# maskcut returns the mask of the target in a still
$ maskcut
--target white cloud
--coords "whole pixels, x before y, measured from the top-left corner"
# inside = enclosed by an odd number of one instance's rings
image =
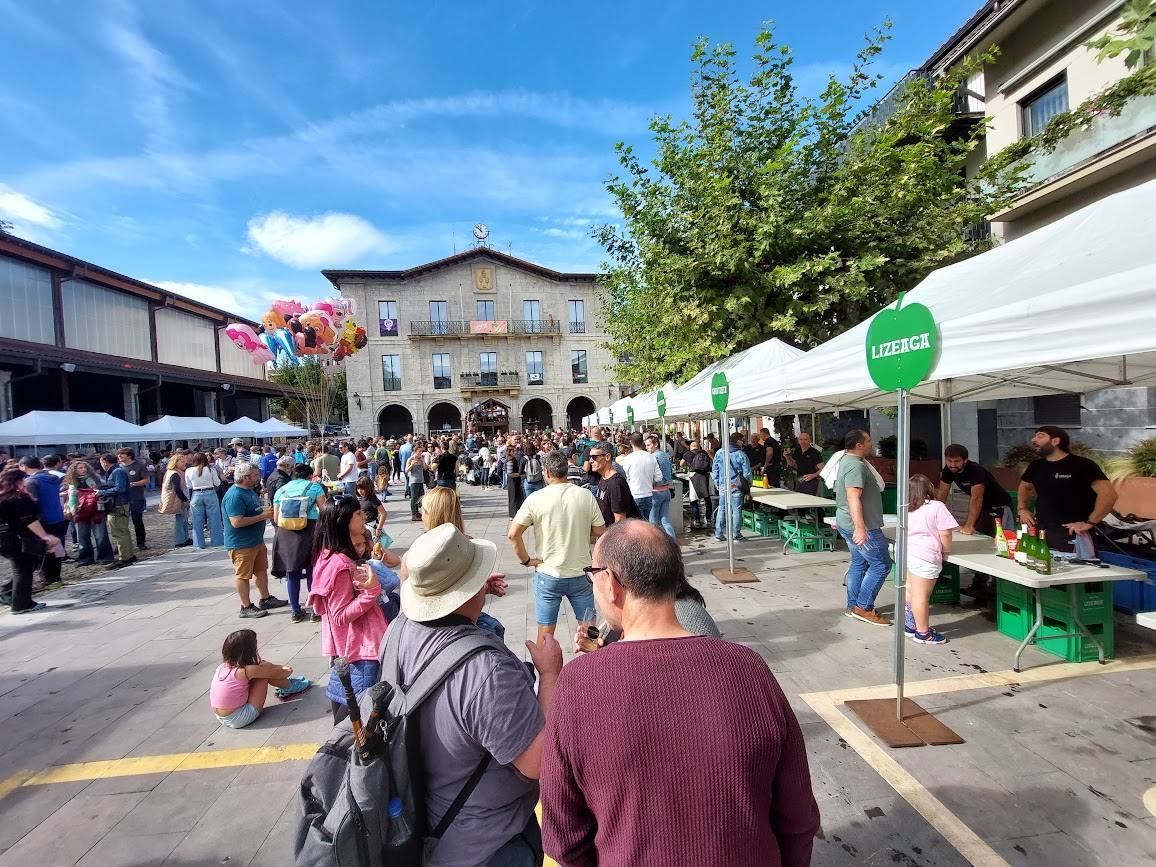
[[[544,230],[543,234],[550,237],[569,238],[579,238],[587,236],[587,232],[576,229],[563,229],[555,227],[551,227]]]
[[[231,313],[235,313],[248,317],[255,317],[263,313],[268,306],[268,294],[197,283],[166,280],[148,280],[150,284],[184,297]]]
[[[10,220],[18,229],[28,225],[47,229],[59,229],[64,223],[50,209],[6,185],[0,183],[0,218]]]
[[[312,217],[299,217],[280,210],[253,218],[248,225],[248,237],[252,245],[277,260],[296,268],[337,267],[350,264],[369,253],[386,254],[398,248],[392,240],[366,220],[356,215],[332,212]]]

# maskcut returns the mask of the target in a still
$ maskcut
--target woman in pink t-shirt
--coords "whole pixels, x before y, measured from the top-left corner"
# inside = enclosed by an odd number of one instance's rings
[[[960,525],[943,503],[936,499],[937,488],[925,475],[911,476],[909,483],[906,595],[905,618],[905,632],[918,644],[946,644],[948,639],[930,628],[929,619],[930,598],[941,571],[944,556],[950,553],[952,531]]]

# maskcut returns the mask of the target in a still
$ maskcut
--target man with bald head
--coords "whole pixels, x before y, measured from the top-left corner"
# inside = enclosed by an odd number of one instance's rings
[[[543,843],[546,853],[563,864],[690,863],[703,866],[808,865],[820,815],[812,792],[803,735],[787,700],[762,658],[750,648],[711,637],[692,635],[680,625],[675,612],[676,595],[685,578],[679,546],[659,528],[643,520],[618,521],[598,539],[587,571],[602,618],[622,633],[622,639],[570,662],[560,674],[548,711],[542,762]],[[655,798],[673,790],[680,794],[655,812]],[[642,773],[621,772],[642,762]],[[591,708],[597,708],[597,725],[591,725]]]

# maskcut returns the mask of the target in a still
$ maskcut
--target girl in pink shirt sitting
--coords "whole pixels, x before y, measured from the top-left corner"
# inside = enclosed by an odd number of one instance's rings
[[[306,678],[292,675],[292,667],[262,661],[257,651],[257,634],[251,629],[242,629],[227,635],[222,647],[222,662],[216,670],[209,691],[210,703],[219,722],[226,727],[237,729],[247,726],[258,718],[266,700],[269,686],[275,686],[277,697],[283,700],[305,691],[312,683]]]
[[[913,475],[909,482],[906,595],[905,618],[905,632],[918,644],[941,645],[947,643],[947,638],[930,628],[929,619],[930,598],[936,581],[942,570],[943,559],[950,551],[953,530],[960,525],[944,504],[936,499],[936,487],[925,475]]]
[[[388,624],[378,601],[382,588],[374,572],[364,561],[370,552],[365,530],[365,516],[356,498],[340,497],[322,509],[314,539],[313,581],[309,597],[311,609],[321,616],[321,646],[323,655],[333,658],[340,656],[349,661],[352,684],[356,697],[378,681],[380,671],[378,652]],[[348,714],[344,692],[336,676],[331,673],[326,693],[330,700],[335,724]]]

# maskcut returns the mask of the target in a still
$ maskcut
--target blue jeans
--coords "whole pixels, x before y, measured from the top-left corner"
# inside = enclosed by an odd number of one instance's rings
[[[300,600],[300,589],[302,576],[306,583],[307,592],[311,587],[312,570],[309,568],[302,570],[291,570],[286,573],[288,600],[293,614],[298,614],[301,612]]]
[[[671,491],[655,491],[652,496],[651,508],[649,514],[649,521],[653,524],[662,528],[671,538],[675,538],[675,532],[669,517],[671,498]]]
[[[180,512],[174,515],[174,538],[173,543],[175,547],[183,546],[189,539],[189,530],[188,513],[183,508]]]
[[[853,532],[838,528],[839,533],[847,544],[851,553],[851,563],[847,576],[847,608],[857,607],[868,611],[873,610],[876,598],[892,567],[892,562],[888,548],[888,542],[881,529],[869,530],[865,543],[861,547],[852,541]]]
[[[356,492],[355,488],[356,484],[356,480],[352,481],[347,481],[343,482],[343,494],[347,497],[356,497]]]
[[[743,498],[742,492],[737,489],[730,492],[731,514],[731,530],[732,538],[741,538],[741,517]],[[726,516],[726,510],[722,495],[720,493],[715,526],[715,538],[724,538],[724,528]]]
[[[505,843],[486,863],[486,867],[537,867],[543,863],[543,848],[540,829],[535,815],[531,814],[529,821],[523,831]]]
[[[576,618],[580,620],[588,608],[596,608],[592,585],[585,576],[559,578],[535,571],[533,578],[536,618],[538,625],[556,626],[563,596],[568,599]]]
[[[634,498],[635,504],[643,520],[649,521],[652,509],[653,497],[648,495],[648,497]]]
[[[190,511],[190,520],[193,543],[196,548],[205,548],[204,529],[207,524],[210,538],[209,545],[213,547],[223,546],[223,528],[220,501],[214,490],[196,490],[192,492]]]
[[[524,495],[527,497],[532,493],[545,487],[545,481],[534,482],[526,481],[523,484]]]
[[[77,541],[79,548],[78,559],[83,561],[94,560],[98,562],[110,562],[114,559],[106,522],[102,521],[98,523],[88,522],[76,522],[73,526],[77,536]]]

